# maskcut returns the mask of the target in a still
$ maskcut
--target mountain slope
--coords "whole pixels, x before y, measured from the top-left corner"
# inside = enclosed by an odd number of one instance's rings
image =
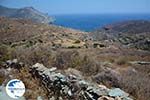
[[[40,12],[32,7],[27,7],[18,9],[3,7],[4,6],[0,6],[0,16],[3,16],[12,18],[16,18],[27,19],[31,20],[35,22],[44,23],[52,23],[53,22],[53,18],[52,18],[45,14],[41,12]]]
[[[121,43],[122,44],[126,45],[130,47],[134,47],[138,49],[149,50],[150,50],[150,21],[140,20],[135,20],[133,21],[127,21],[113,24],[109,25],[107,25],[104,27],[93,32],[92,37],[96,40],[101,40],[101,41],[105,40],[109,40]]]

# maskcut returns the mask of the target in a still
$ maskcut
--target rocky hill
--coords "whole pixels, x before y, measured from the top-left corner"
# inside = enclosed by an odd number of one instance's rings
[[[99,40],[109,40],[118,42],[127,46],[137,48],[137,49],[150,50],[150,21],[140,20],[135,20],[133,21],[127,21],[113,24],[109,25],[107,25],[101,29],[99,29],[94,32],[93,31],[92,37],[93,35],[94,39]]]
[[[53,18],[49,17],[48,15],[41,12],[37,10],[32,7],[27,7],[18,9],[14,8],[9,8],[1,6],[0,7],[0,16],[3,16],[11,18],[15,18],[26,19],[31,20],[35,22],[42,23],[52,23],[53,22]]]

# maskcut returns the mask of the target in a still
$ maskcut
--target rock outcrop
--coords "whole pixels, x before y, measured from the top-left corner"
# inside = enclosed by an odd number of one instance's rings
[[[55,20],[54,19],[46,14],[43,13],[37,10],[32,7],[28,7],[17,9],[13,8],[9,8],[1,6],[0,7],[0,16],[5,16],[6,17],[13,18],[26,19],[31,20],[35,22],[42,23],[51,23]]]

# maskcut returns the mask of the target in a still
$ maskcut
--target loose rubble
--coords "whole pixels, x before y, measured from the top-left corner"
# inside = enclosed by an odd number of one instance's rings
[[[41,81],[42,86],[45,87],[49,94],[49,100],[133,100],[133,99],[129,97],[129,94],[118,88],[109,89],[105,86],[96,84],[85,80],[74,75],[69,75],[61,73],[56,70],[58,69],[54,67],[50,68],[45,67],[43,64],[36,63],[36,64],[30,67],[30,73],[36,78],[40,79]],[[12,68],[20,70],[21,67],[25,67],[23,63],[20,63],[16,60],[8,60],[4,65],[5,68]],[[42,97],[40,96],[36,98],[39,100],[42,100]]]

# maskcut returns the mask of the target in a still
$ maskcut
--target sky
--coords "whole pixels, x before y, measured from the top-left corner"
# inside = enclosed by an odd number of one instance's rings
[[[60,14],[91,14],[112,13],[150,13],[150,0],[0,0],[0,5],[16,8],[27,7],[31,6],[45,13],[47,13],[51,15]]]

